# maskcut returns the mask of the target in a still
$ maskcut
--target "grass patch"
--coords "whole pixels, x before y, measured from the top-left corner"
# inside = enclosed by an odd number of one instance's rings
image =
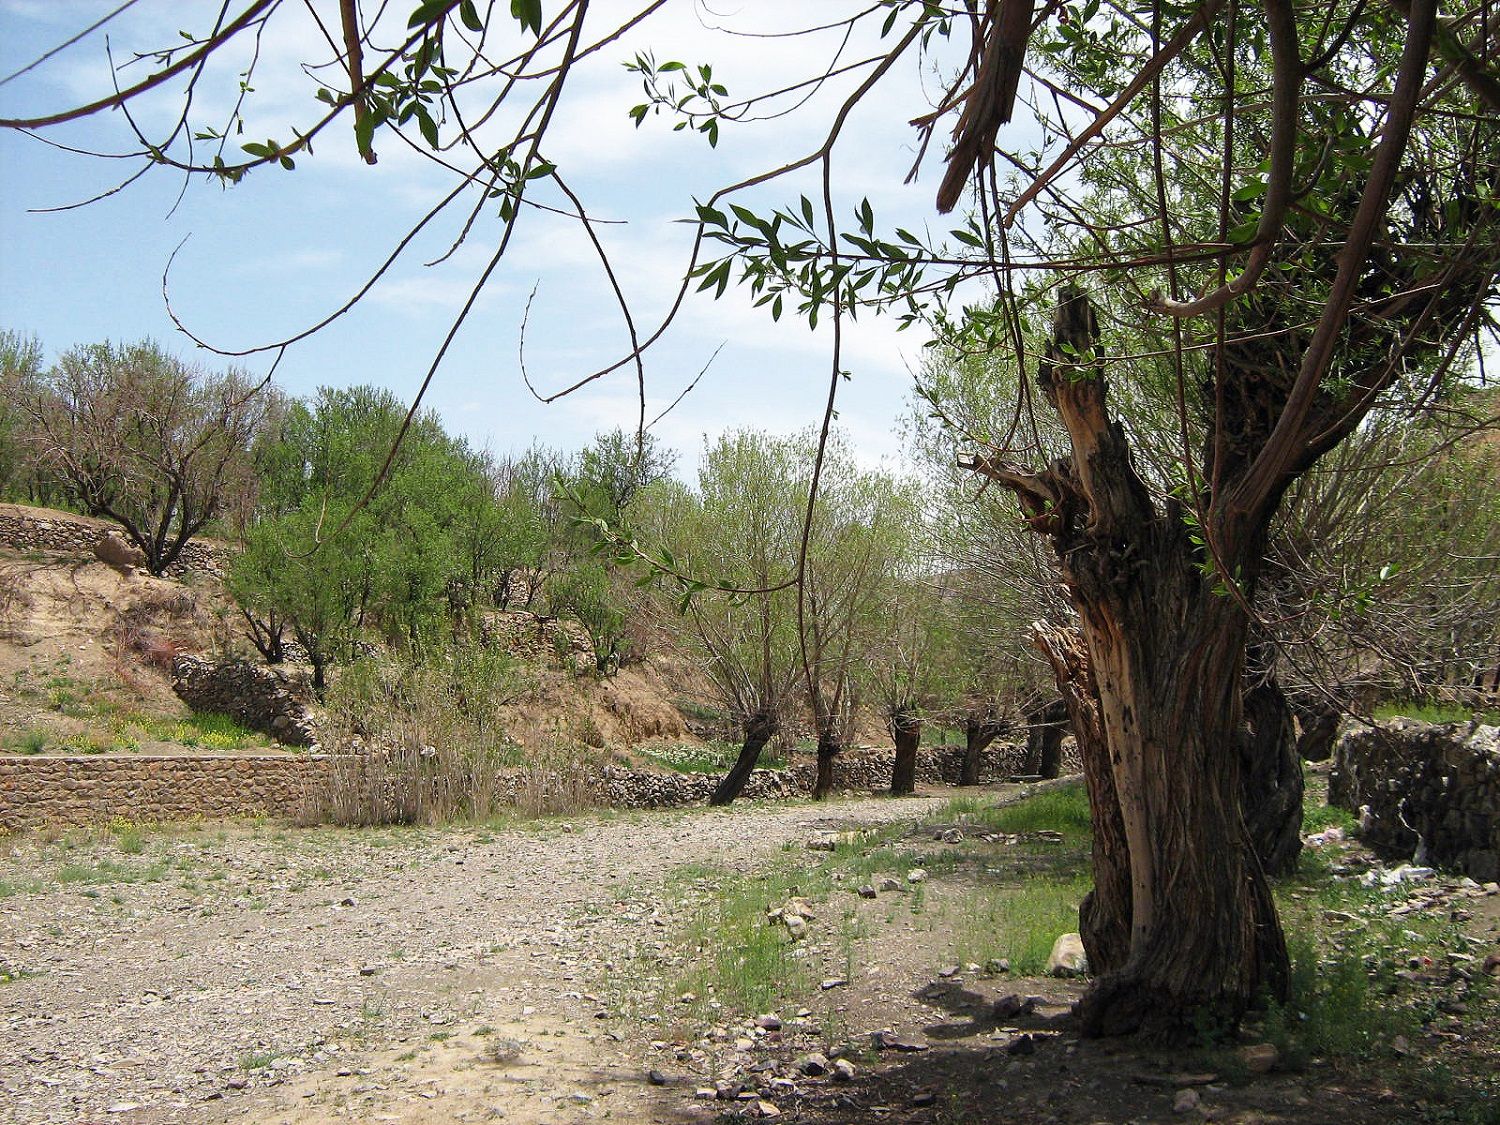
[[[66,864],[58,868],[54,877],[59,884],[91,886],[156,882],[164,879],[171,865],[170,859],[144,864],[120,862],[109,859],[103,859],[98,861]]]
[[[44,731],[32,729],[18,735],[9,742],[9,747],[16,753],[27,755],[34,755],[39,754],[46,748],[48,737]]]
[[[12,967],[0,962],[0,986],[38,977],[42,974],[37,971],[16,967]]]
[[[1017,885],[985,885],[975,888],[965,899],[954,946],[954,960],[982,964],[993,958],[1007,958],[1013,972],[1022,975],[1043,975],[1057,935],[1078,930],[1078,905],[1093,885],[1087,871],[1068,876],[1031,878]]]
[[[1500,725],[1500,710],[1492,709],[1478,710],[1453,703],[1431,701],[1397,700],[1380,703],[1372,710],[1373,717],[1378,720],[1384,720],[1401,717],[1437,724],[1479,722],[1486,725]]]
[[[995,833],[1020,834],[1042,831],[1058,831],[1070,843],[1086,842],[1091,837],[1091,822],[1086,790],[1081,783],[1048,790],[1011,804],[996,805],[994,798],[963,796],[952,799],[934,816],[937,821],[955,821],[976,826]]]
[[[642,757],[658,767],[681,773],[701,773],[718,774],[726,772],[733,766],[741,749],[739,745],[729,742],[715,741],[701,746],[687,745],[672,747],[645,748],[640,751]],[[763,749],[756,768],[779,769],[786,767],[786,757],[768,747]]]
[[[266,738],[244,726],[232,716],[214,713],[193,713],[185,719],[160,731],[162,741],[178,742],[189,747],[216,750],[232,750],[268,744]]]
[[[701,865],[689,865],[674,872],[671,881],[676,896],[700,900],[679,940],[688,950],[689,966],[672,988],[676,995],[692,994],[700,1003],[715,1002],[743,1013],[768,1011],[812,986],[809,970],[783,926],[768,924],[766,910],[798,895],[813,901],[826,897],[829,885],[825,872],[780,868],[755,876],[740,876]]]

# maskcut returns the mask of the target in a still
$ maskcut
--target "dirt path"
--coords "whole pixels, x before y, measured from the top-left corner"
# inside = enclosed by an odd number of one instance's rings
[[[611,1010],[605,989],[616,962],[663,945],[688,907],[662,897],[667,873],[685,864],[733,862],[747,870],[818,831],[916,818],[935,806],[933,797],[660,813],[486,832],[213,830],[81,843],[25,841],[0,861],[0,975],[0,1064],[0,1122],[367,1121],[670,1122],[691,1117],[690,1091],[650,1085],[640,1044],[652,1035],[634,1016]]]

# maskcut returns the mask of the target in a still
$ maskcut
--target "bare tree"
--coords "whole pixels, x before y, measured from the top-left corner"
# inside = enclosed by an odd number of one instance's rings
[[[143,552],[149,572],[159,576],[175,561],[190,538],[254,488],[251,449],[269,402],[243,372],[232,370],[220,376],[183,363],[149,342],[122,346],[97,344],[68,351],[21,403],[27,417],[27,440],[35,455],[58,475],[70,499],[92,515],[114,520]]]

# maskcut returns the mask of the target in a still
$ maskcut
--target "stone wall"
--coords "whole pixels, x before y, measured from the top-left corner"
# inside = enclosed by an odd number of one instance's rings
[[[83,556],[92,562],[94,545],[103,534],[119,527],[109,521],[47,509],[36,509],[7,504],[0,506],[0,546],[22,551],[42,550]],[[201,540],[190,540],[184,547],[180,556],[166,572],[175,578],[192,571],[221,577],[229,556],[224,548]]]
[[[213,661],[190,655],[180,655],[173,660],[171,670],[174,692],[196,712],[229,714],[249,728],[268,734],[289,745],[310,746],[316,742],[316,733],[306,707],[310,689],[304,675],[285,673],[239,660]]]
[[[266,754],[237,756],[193,755],[0,756],[0,829],[85,825],[121,817],[133,821],[175,821],[264,815],[295,820],[333,776],[357,776],[346,767],[359,760],[348,756]],[[553,780],[559,792],[578,788],[591,803],[620,808],[665,808],[705,804],[719,779],[717,775],[660,773],[605,766],[597,775],[579,779],[559,777]],[[892,753],[889,749],[848,750],[835,761],[835,790],[865,792],[888,790]],[[783,770],[754,770],[743,796],[751,800],[776,800],[808,795],[814,782],[815,764],[806,758]],[[920,752],[918,776],[922,784],[956,784],[962,748],[940,747]],[[514,803],[536,796],[537,776],[515,769],[494,780],[498,799]],[[1012,772],[1024,749],[1004,745],[987,751],[983,781],[996,781]]]
[[[1427,724],[1408,719],[1394,719],[1371,728],[1362,726],[1344,734],[1335,749],[1329,784],[1329,802],[1361,816],[1361,836],[1371,848],[1391,859],[1402,858],[1459,869],[1480,882],[1500,879],[1500,728],[1465,724]]]
[[[11,831],[50,825],[67,827],[97,823],[120,817],[137,822],[161,822],[255,816],[292,818],[311,786],[319,782],[329,760],[319,755],[189,756],[98,755],[61,757],[0,756],[0,829]]]

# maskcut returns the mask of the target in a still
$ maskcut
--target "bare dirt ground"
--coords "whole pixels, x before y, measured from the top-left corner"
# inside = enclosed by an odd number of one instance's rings
[[[612,1010],[604,996],[611,968],[628,954],[665,946],[681,911],[660,896],[665,875],[683,864],[727,859],[752,867],[818,830],[914,817],[932,803],[919,799],[656,814],[501,831],[282,832],[267,828],[150,835],[129,855],[117,840],[16,842],[0,867],[9,895],[1,900],[0,967],[14,979],[0,987],[0,1122],[329,1121],[677,1121],[693,1114],[681,1073],[659,1088],[647,1082],[650,1024]]]
[[[924,882],[870,899],[839,883],[793,956],[805,956],[809,983],[793,1002],[761,1014],[678,994],[684,974],[720,951],[693,946],[692,922],[730,872],[795,880],[819,863],[809,838],[914,819],[944,806],[938,794],[899,801],[881,799],[589,817],[488,829],[288,830],[269,825],[12,839],[0,867],[0,1122],[268,1122],[315,1125],[347,1120],[407,1123],[497,1121],[550,1125],[601,1120],[654,1123],[762,1118],[811,1123],[1077,1123],[1182,1121],[1370,1123],[1484,1118],[1431,1116],[1376,1065],[1357,1076],[1315,1065],[1263,1074],[1132,1044],[1077,1041],[1067,1015],[1081,983],[1022,977],[954,960],[954,936],[971,929],[973,863],[1004,862],[1008,839],[942,843],[928,826],[895,839],[934,871]],[[1495,1035],[1491,1005],[1434,1021],[1429,1039],[1409,1049],[1443,1056]],[[1500,945],[1500,898],[1441,898],[1473,915],[1465,925]],[[1034,997],[1035,1011],[1005,1014],[995,1004],[1005,996]],[[844,1065],[845,1073],[807,1073],[812,1052]],[[891,1031],[886,1050],[872,1048],[872,1032]],[[946,848],[966,866],[943,867]]]

